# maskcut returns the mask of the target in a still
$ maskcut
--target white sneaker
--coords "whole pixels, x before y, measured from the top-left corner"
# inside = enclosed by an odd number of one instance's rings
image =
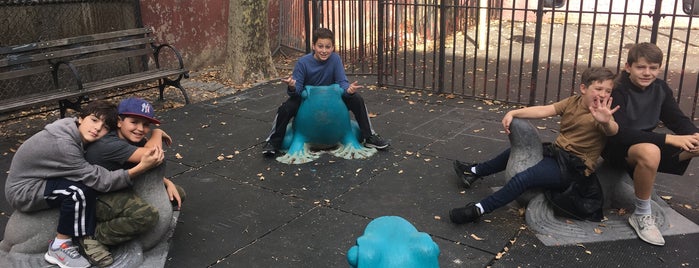
[[[655,221],[655,217],[651,215],[631,215],[628,220],[630,224],[636,232],[640,239],[646,242],[654,245],[663,246],[665,242],[663,237],[656,225]]]

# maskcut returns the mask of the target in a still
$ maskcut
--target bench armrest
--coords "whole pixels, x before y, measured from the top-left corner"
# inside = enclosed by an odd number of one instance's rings
[[[159,56],[162,51],[164,48],[168,48],[173,51],[178,61],[180,70],[181,69],[185,69],[183,59],[180,52],[174,47],[168,44],[161,44],[156,47],[154,53],[154,57],[155,63],[157,68],[160,68],[160,60]],[[189,76],[188,72],[183,74],[185,78],[189,78]]]
[[[76,81],[77,86],[79,91],[83,91],[83,85],[82,78],[73,64],[68,61],[58,61],[60,62],[52,63],[52,73],[54,85],[55,89],[61,89],[58,79],[58,72],[61,65],[64,65],[68,67]]]

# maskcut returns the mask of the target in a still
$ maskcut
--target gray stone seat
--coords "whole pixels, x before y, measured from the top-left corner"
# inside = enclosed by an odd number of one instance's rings
[[[109,267],[162,267],[168,251],[168,241],[174,231],[179,213],[173,209],[163,185],[163,180],[165,169],[164,164],[141,175],[134,179],[134,191],[147,202],[157,208],[159,215],[159,221],[154,228],[137,239],[127,242],[111,250],[115,262]],[[42,258],[48,247],[48,241],[55,237],[59,214],[58,209],[51,209],[30,213],[25,213],[17,211],[13,212],[6,226],[5,236],[0,243],[0,267],[39,267],[48,265]]]
[[[565,245],[589,242],[605,241],[625,239],[637,239],[636,234],[627,222],[627,218],[634,210],[635,197],[631,178],[626,171],[602,162],[596,170],[604,194],[604,211],[605,219],[602,223],[577,220],[555,216],[553,209],[544,196],[543,191],[539,189],[527,191],[516,200],[520,206],[526,206],[525,220],[528,226],[545,245]],[[511,144],[511,153],[506,171],[507,179],[539,162],[543,158],[542,153],[541,142],[536,129],[531,123],[522,119],[514,119],[510,126],[511,133],[509,137]],[[699,232],[699,226],[673,210],[670,206],[654,192],[651,198],[652,210],[659,228],[663,235],[668,235]],[[625,213],[619,214],[621,208]]]

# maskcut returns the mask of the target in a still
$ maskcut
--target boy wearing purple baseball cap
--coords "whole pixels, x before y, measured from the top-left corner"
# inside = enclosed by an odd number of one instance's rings
[[[172,140],[165,132],[157,128],[151,129],[151,125],[161,123],[155,116],[152,104],[143,99],[133,97],[122,100],[118,106],[118,119],[114,128],[98,142],[92,144],[86,149],[85,158],[91,163],[99,165],[111,170],[136,165],[140,160],[141,155],[154,147],[161,148],[163,143],[170,145]],[[119,191],[102,194],[97,198],[103,202],[98,202],[97,211],[97,225],[94,240],[89,242],[107,245],[116,245],[133,239],[153,228],[158,223],[158,212],[156,208],[146,202],[130,188]],[[166,178],[163,179],[169,199],[179,210],[185,191]]]

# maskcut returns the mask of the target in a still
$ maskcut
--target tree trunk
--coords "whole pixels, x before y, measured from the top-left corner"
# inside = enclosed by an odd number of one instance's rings
[[[278,76],[277,72],[273,64],[269,42],[268,33],[268,10],[269,0],[230,0],[229,5],[229,21],[228,40],[225,76],[235,83],[251,83],[270,79]]]

